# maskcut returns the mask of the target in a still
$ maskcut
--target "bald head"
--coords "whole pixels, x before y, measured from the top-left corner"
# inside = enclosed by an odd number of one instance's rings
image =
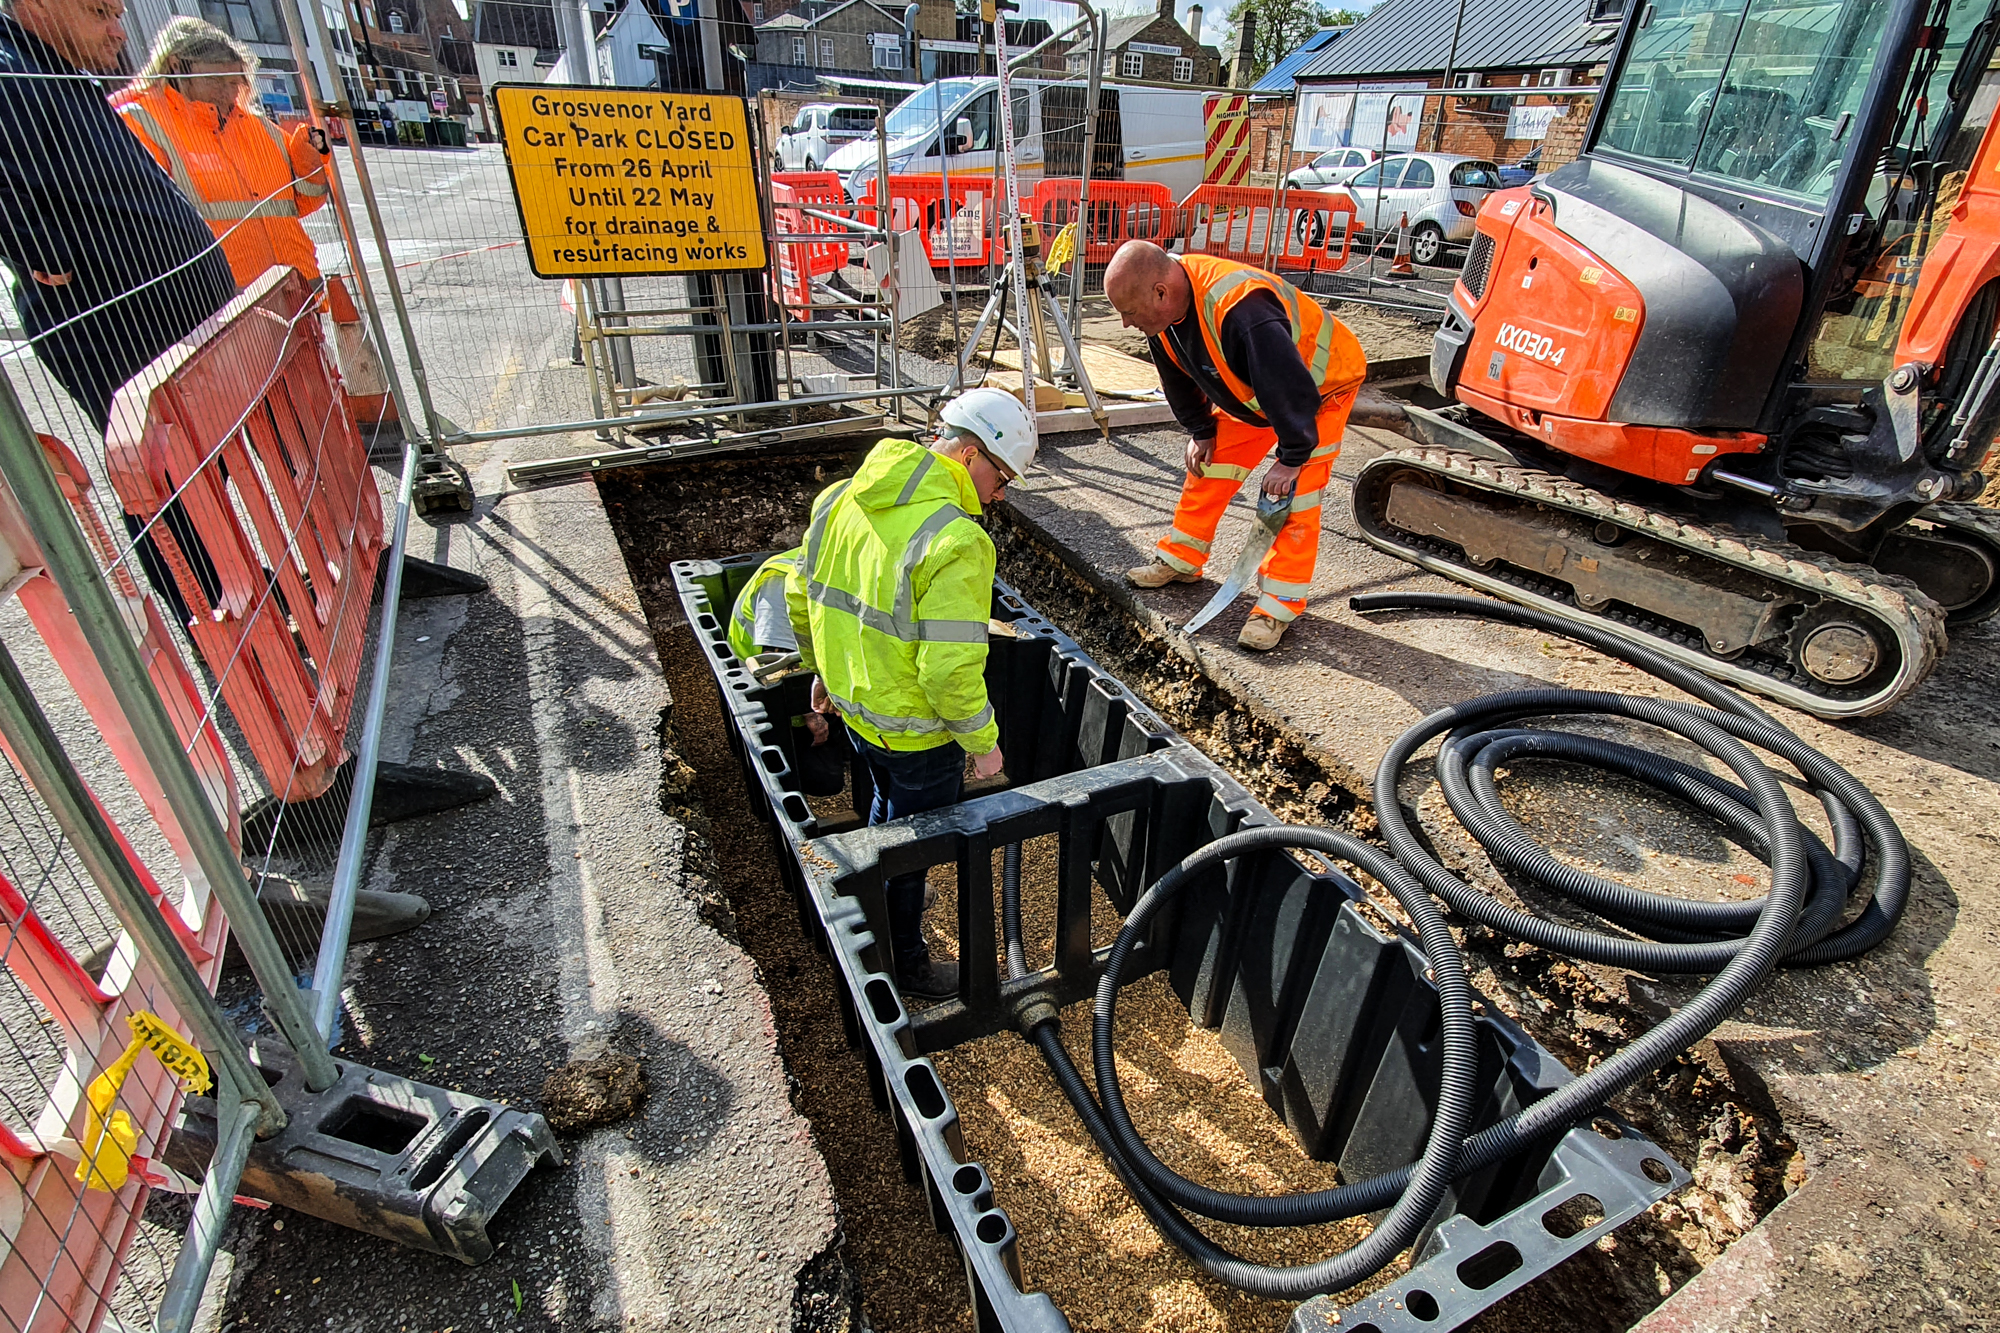
[[[1105,273],[1105,297],[1121,315],[1124,325],[1157,337],[1186,314],[1192,299],[1192,286],[1178,261],[1159,246],[1147,241],[1129,240],[1116,251]]]

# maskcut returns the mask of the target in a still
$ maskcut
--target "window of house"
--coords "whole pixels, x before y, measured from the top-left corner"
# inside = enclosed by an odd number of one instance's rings
[[[504,49],[497,52],[497,62],[502,68],[518,68],[518,57],[516,52]]]
[[[830,37],[822,37],[819,44],[820,58],[820,67],[825,68],[833,68],[835,64],[834,55],[834,40]]]
[[[406,32],[404,16],[400,11],[391,11],[388,15],[388,28],[391,33],[400,34]]]
[[[1193,82],[1194,60],[1190,57],[1175,57],[1173,72],[1173,77],[1176,82]]]
[[[761,23],[765,21],[765,5],[761,3],[753,3],[752,7],[753,23]]]
[[[873,67],[880,69],[901,71],[904,67],[904,55],[900,37],[889,35],[875,34],[871,36],[873,52]]]
[[[808,47],[808,40],[802,36],[796,36],[793,40],[793,65],[798,66],[805,66],[809,64]]]
[[[203,19],[243,41],[273,43],[283,43],[287,38],[272,0],[203,0],[201,10]]]
[[[1107,56],[1104,61],[1102,73],[1104,77],[1112,77],[1116,74],[1117,56]]]
[[[1124,76],[1130,78],[1137,78],[1142,76],[1144,67],[1144,57],[1142,53],[1127,51],[1123,56],[1122,66]]]

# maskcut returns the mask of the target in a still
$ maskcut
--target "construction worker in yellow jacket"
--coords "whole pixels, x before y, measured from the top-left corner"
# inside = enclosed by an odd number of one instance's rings
[[[1353,333],[1312,299],[1271,273],[1243,263],[1200,254],[1173,255],[1146,241],[1128,241],[1115,253],[1105,275],[1105,294],[1127,325],[1146,334],[1168,404],[1191,438],[1185,457],[1186,477],[1170,531],[1160,539],[1149,562],[1128,572],[1128,582],[1147,589],[1200,579],[1220,517],[1244,482],[1274,446],[1276,455],[1259,488],[1276,502],[1290,494],[1289,511],[1257,570],[1257,600],[1239,635],[1238,645],[1260,652],[1275,648],[1291,622],[1303,612],[1317,556],[1323,492],[1366,370],[1366,359]]]
[[[1035,422],[1019,401],[998,389],[969,390],[942,408],[937,436],[929,448],[907,439],[886,439],[875,445],[852,478],[829,487],[816,500],[796,571],[787,582],[787,602],[804,667],[818,671],[813,706],[840,714],[876,790],[868,822],[877,824],[955,803],[961,796],[967,754],[977,777],[995,776],[1003,769],[997,725],[983,679],[996,555],[991,539],[972,519],[1033,465],[1036,452]],[[957,993],[957,964],[931,958],[921,930],[926,877],[920,872],[893,877],[886,886],[892,949],[901,986],[913,995],[940,999]]]
[[[246,287],[272,265],[289,265],[311,280],[320,276],[315,247],[298,220],[327,202],[325,133],[302,123],[289,134],[251,108],[250,95],[257,58],[226,33],[201,20],[184,16],[171,19],[162,29],[138,78],[113,98],[112,105],[206,221],[219,240],[238,288]]]

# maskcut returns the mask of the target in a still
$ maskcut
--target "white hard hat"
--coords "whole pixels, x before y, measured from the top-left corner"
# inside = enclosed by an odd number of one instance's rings
[[[1038,444],[1034,419],[1019,399],[1001,389],[981,387],[967,391],[944,405],[939,414],[941,421],[975,435],[986,450],[997,458],[1018,477],[1026,474],[1034,463]]]

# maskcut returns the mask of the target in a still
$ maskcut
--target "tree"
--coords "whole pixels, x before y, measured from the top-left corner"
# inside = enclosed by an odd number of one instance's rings
[[[1253,42],[1252,78],[1260,77],[1322,27],[1356,23],[1362,18],[1359,12],[1346,9],[1334,10],[1311,0],[1238,0],[1229,11],[1232,28],[1231,44],[1225,58],[1232,58],[1240,40],[1241,25],[1246,15],[1255,15],[1256,27]]]

